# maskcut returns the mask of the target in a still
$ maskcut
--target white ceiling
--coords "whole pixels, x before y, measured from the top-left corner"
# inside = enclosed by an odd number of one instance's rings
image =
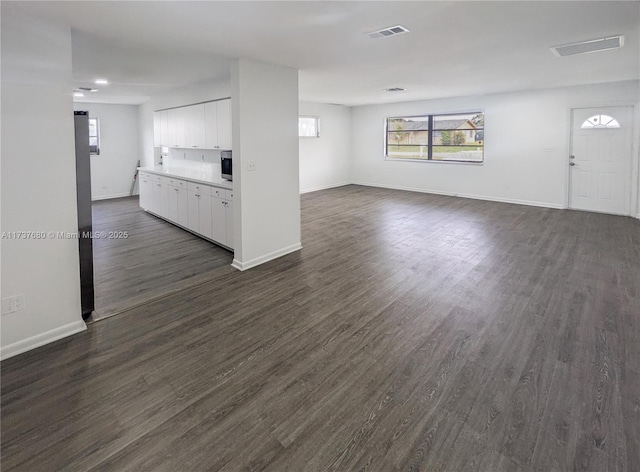
[[[13,6],[73,27],[73,66],[76,85],[91,85],[95,78],[105,76],[112,84],[87,98],[93,101],[129,103],[141,103],[151,95],[192,83],[229,78],[229,58],[241,57],[300,68],[300,100],[354,105],[444,97],[634,79],[640,78],[640,1],[535,1],[482,1],[340,2],[318,1],[282,2],[147,1],[67,2],[50,1],[46,2],[24,2]],[[617,50],[558,59],[549,47],[616,34],[625,34],[625,47]],[[412,32],[383,39],[369,39],[365,33],[399,24]],[[399,86],[408,91],[390,95],[382,89]]]

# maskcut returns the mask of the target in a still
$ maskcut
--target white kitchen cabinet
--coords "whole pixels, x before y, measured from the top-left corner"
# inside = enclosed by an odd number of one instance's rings
[[[161,112],[154,112],[153,116],[154,134],[154,147],[160,147],[162,146],[161,137]]]
[[[185,140],[187,148],[205,149],[205,133],[204,110],[204,104],[200,104],[187,107],[184,108],[185,112],[184,116],[185,120],[184,126],[185,130]]]
[[[226,223],[226,200],[212,196],[212,239],[221,243],[222,244],[227,245]]]
[[[168,210],[167,219],[187,228],[188,216],[188,202],[186,181],[169,178],[168,181]]]
[[[185,124],[188,114],[185,108],[176,108],[168,110],[168,146],[175,148],[186,148]]]
[[[226,99],[213,102],[204,103],[205,140],[205,147],[208,149],[231,149],[231,110],[230,99]]]
[[[154,146],[191,149],[231,149],[231,103],[229,98],[217,101],[154,112]]]
[[[151,196],[152,194],[151,206],[150,211],[164,218],[168,218],[169,209],[168,186],[165,178],[158,176],[153,176],[152,191]]]
[[[188,182],[188,228],[212,240],[212,187],[198,183]]]
[[[231,102],[230,98],[225,100],[221,100],[217,102],[217,123],[218,145],[220,149],[231,150],[232,148],[231,123]]]
[[[140,171],[139,178],[139,201],[140,207],[146,210],[150,210],[151,201],[152,185],[151,175]]]
[[[231,199],[228,199],[229,195],[227,190],[219,189],[218,195],[212,195],[212,239],[230,248],[234,247],[233,234],[233,203]]]
[[[227,242],[226,246],[232,249],[234,248],[234,235],[233,212],[233,201],[229,200],[228,199],[226,207],[226,236]]]
[[[233,248],[233,191],[213,185],[208,185],[188,180],[188,177],[176,178],[170,175],[162,175],[141,171],[140,176],[140,206],[147,211],[189,230],[199,235],[229,248]]]

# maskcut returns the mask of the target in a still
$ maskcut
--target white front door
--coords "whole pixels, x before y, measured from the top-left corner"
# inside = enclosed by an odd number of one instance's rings
[[[632,107],[625,106],[618,107],[582,108],[572,110],[572,129],[570,166],[570,189],[569,202],[570,208],[612,214],[629,215],[630,194],[632,139],[631,131],[633,118]]]

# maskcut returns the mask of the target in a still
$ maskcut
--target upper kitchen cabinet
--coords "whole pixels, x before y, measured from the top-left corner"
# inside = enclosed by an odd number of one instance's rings
[[[231,113],[230,98],[217,101],[154,112],[154,146],[159,147],[198,149],[231,149]]]
[[[185,139],[187,148],[201,148],[206,149],[205,142],[205,109],[204,104],[199,104],[182,108],[185,112]]]
[[[204,103],[205,131],[205,147],[209,149],[231,149],[231,112],[230,99]]]
[[[173,145],[170,142],[169,135],[168,110],[154,112],[154,147],[168,147]]]
[[[169,134],[168,138],[170,147],[179,148],[187,148],[186,137],[186,121],[188,113],[184,107],[168,110],[168,122]]]

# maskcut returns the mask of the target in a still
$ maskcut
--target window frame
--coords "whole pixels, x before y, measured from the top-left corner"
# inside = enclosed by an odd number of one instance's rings
[[[298,137],[301,139],[315,139],[320,137],[320,117],[316,115],[299,115],[298,118]],[[300,135],[300,119],[302,118],[310,118],[315,120],[316,135],[314,136],[304,136]]]
[[[383,150],[383,157],[385,161],[416,162],[427,162],[434,163],[483,165],[485,161],[485,143],[484,134],[486,130],[485,123],[485,110],[480,110],[440,113],[433,113],[414,115],[406,115],[386,116],[383,125],[384,129]],[[457,159],[449,159],[445,160],[437,159],[433,159],[433,149],[443,145],[433,144],[435,130],[432,128],[436,118],[440,117],[466,115],[473,115],[476,114],[483,114],[483,126],[478,131],[482,131],[483,135],[482,144],[482,161],[476,161]],[[427,159],[410,158],[389,157],[388,152],[389,121],[397,118],[427,118],[428,122],[428,128]],[[450,145],[452,146],[465,147],[465,145]]]
[[[101,140],[100,133],[100,121],[98,117],[89,117],[89,123],[93,120],[94,120],[96,124],[95,129],[96,127],[96,136],[95,136],[97,143],[95,147],[95,150],[92,150],[92,148],[91,144],[89,145],[90,151],[90,155],[100,155],[100,144]],[[92,136],[89,133],[89,140],[91,141]],[[89,126],[89,131],[91,128],[91,126]]]

